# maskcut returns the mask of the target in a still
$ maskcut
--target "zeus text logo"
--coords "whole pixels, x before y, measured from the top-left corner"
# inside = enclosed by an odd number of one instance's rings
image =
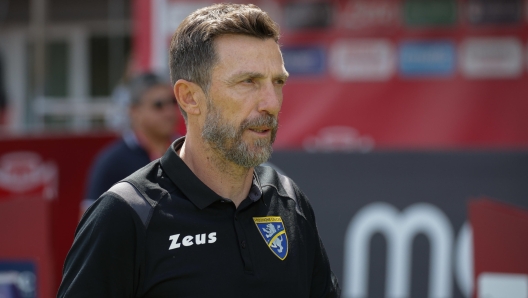
[[[171,242],[169,249],[170,250],[176,249],[181,247],[181,245],[186,246],[191,246],[195,244],[198,245],[209,243],[210,244],[215,243],[217,239],[216,236],[216,232],[212,232],[207,235],[206,233],[198,234],[194,236],[189,235],[185,236],[182,238],[181,243],[179,242],[180,236],[180,234],[170,235],[169,239]]]

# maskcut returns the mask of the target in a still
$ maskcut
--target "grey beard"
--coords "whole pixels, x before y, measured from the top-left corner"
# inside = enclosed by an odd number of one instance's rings
[[[202,134],[202,138],[209,143],[211,147],[227,160],[232,162],[242,167],[249,168],[254,167],[268,160],[273,150],[272,145],[275,139],[278,126],[277,118],[271,115],[264,115],[251,119],[246,119],[238,128],[230,124],[223,120],[218,110],[211,106],[206,117]],[[249,144],[242,140],[242,135],[245,130],[252,127],[259,127],[266,126],[271,128],[271,137],[269,140],[263,139],[258,139]]]

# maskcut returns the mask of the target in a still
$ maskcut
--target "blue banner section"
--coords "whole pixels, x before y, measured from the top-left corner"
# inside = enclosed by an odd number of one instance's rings
[[[325,70],[325,51],[322,47],[314,46],[310,47],[307,46],[303,47],[283,47],[282,51],[285,67],[292,76],[315,76],[324,74]]]
[[[4,261],[0,260],[0,297],[5,298],[35,298],[37,291],[36,284],[37,286],[36,267],[32,261]]]
[[[400,63],[399,66],[400,74],[405,77],[415,77],[446,76],[450,76],[454,74],[456,62],[455,53],[455,46],[453,42],[449,41],[409,41],[403,42],[400,46],[399,59]]]

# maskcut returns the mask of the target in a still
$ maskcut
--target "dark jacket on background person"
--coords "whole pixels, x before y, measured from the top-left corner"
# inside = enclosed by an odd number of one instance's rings
[[[101,151],[96,158],[89,175],[86,194],[83,206],[87,207],[90,205],[114,184],[151,162],[150,158],[146,150],[141,145],[132,131],[126,133],[119,139]]]

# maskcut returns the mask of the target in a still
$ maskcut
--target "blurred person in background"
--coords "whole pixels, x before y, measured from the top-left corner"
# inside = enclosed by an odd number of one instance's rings
[[[113,185],[153,160],[161,157],[174,139],[178,137],[173,130],[179,114],[171,87],[165,80],[155,74],[147,73],[133,78],[127,86],[130,94],[130,100],[128,109],[130,121],[130,129],[125,132],[121,138],[103,150],[97,157],[89,175],[86,197],[81,206],[81,215],[96,199]]]
[[[134,61],[132,55],[129,55],[123,75],[118,84],[114,88],[111,95],[111,100],[114,108],[108,110],[105,116],[105,120],[109,128],[119,132],[123,132],[129,129],[130,125],[129,113],[128,109],[131,100],[131,96],[129,86],[131,80],[136,75],[135,70]]]
[[[258,166],[270,157],[278,126],[278,117],[283,99],[282,89],[288,76],[280,50],[278,25],[264,12],[254,5],[216,4],[196,11],[182,21],[171,40],[170,67],[174,92],[186,123],[187,133],[172,144],[163,156],[110,188],[84,215],[77,229],[74,242],[65,261],[58,297],[338,297],[340,291],[318,232],[314,212],[307,198],[292,180],[269,167]]]

